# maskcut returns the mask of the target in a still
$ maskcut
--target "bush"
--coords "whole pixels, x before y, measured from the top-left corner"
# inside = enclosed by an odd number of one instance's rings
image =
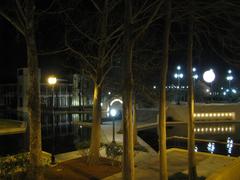
[[[118,160],[119,156],[120,158],[123,153],[123,146],[119,144],[113,143],[109,143],[111,144],[105,144],[105,148],[107,157],[112,159],[114,160]]]
[[[18,174],[22,174],[22,173],[27,171],[28,168],[30,163],[29,162],[29,156],[27,153],[23,153],[21,154],[16,154],[18,155],[4,157],[0,159],[0,179],[16,179],[12,177],[14,177]]]

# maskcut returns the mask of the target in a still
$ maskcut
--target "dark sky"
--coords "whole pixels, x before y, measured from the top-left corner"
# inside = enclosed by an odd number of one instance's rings
[[[25,46],[22,35],[16,32],[17,31],[4,20],[0,18],[0,50],[1,54],[0,67],[0,82],[3,83],[14,82],[16,78],[16,76],[17,68],[26,66],[26,59]]]
[[[7,83],[16,82],[16,76],[17,68],[26,67],[27,62],[26,55],[26,50],[24,40],[21,34],[18,33],[7,21],[0,18],[0,50],[1,54],[0,59],[0,83]],[[239,70],[233,67],[226,63],[214,54],[206,51],[201,54],[203,55],[194,58],[194,64],[201,73],[209,68],[213,68],[215,70],[218,82],[222,82],[225,80],[225,76],[226,72],[229,68],[233,69],[233,73],[235,77],[240,77]],[[40,65],[44,75],[48,74],[55,73],[61,74],[65,70],[60,65],[60,58],[64,59],[66,57],[46,56],[39,58]],[[169,74],[173,74],[177,65],[182,65],[183,72],[187,73],[186,72],[186,56],[183,52],[179,55],[170,56]],[[53,37],[52,35],[48,37]]]

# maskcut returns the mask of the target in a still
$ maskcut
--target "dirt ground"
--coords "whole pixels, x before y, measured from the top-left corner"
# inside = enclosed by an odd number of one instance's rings
[[[112,175],[121,171],[121,167],[120,163],[121,162],[109,160],[111,159],[101,158],[100,160],[97,164],[93,165],[89,165],[86,163],[87,157],[83,157],[76,159],[67,161],[57,164],[57,166],[51,167],[46,169],[44,175],[45,173],[45,179],[50,180],[56,179],[59,180],[88,180],[92,180],[101,179]]]

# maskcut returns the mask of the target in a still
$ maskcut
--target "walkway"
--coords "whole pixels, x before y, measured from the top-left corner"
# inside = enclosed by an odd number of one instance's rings
[[[147,144],[140,138],[138,136],[139,143],[147,148],[150,152],[137,152],[135,157],[136,169],[135,167],[136,173],[136,179],[139,180],[153,179],[151,180],[159,179],[159,167],[158,154]],[[239,161],[238,158],[231,157],[198,152],[196,154],[198,175],[201,176],[207,177],[221,168],[230,164],[235,161]],[[179,172],[187,173],[187,151],[180,149],[172,148],[167,151],[168,161],[168,170],[169,176]],[[106,123],[102,125],[103,136],[105,140],[111,142],[112,136],[112,127],[110,123]],[[120,173],[115,174],[115,175],[105,178],[105,180],[118,180],[122,179],[122,174]],[[116,140],[118,143],[122,143],[122,134],[116,134]],[[120,129],[120,123],[117,123],[116,129]]]
[[[5,119],[0,119],[0,135],[2,135],[17,134],[24,133],[26,130],[26,123],[22,121],[13,120]]]

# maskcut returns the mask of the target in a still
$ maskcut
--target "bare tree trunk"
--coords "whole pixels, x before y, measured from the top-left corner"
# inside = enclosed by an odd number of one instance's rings
[[[107,43],[106,44],[108,17],[108,0],[104,0],[104,9],[102,15],[101,13],[100,22],[100,43],[98,49],[99,64],[96,70],[96,75],[94,85],[94,89],[93,110],[93,123],[92,127],[91,140],[90,151],[88,161],[91,164],[95,163],[99,160],[99,156],[101,136],[101,117],[102,119],[101,110],[101,94],[102,88],[103,70],[104,66],[103,68],[104,61],[109,57],[105,57],[106,53],[106,49]]]
[[[188,82],[188,112],[189,116],[188,127],[188,170],[189,178],[190,180],[194,180],[197,178],[196,163],[194,147],[195,149],[195,142],[194,123],[194,96],[192,72],[192,60],[193,40],[193,21],[192,17],[190,17],[189,26],[188,39],[187,58],[187,62]]]
[[[136,109],[136,97],[134,93],[133,98],[133,140],[134,146],[139,145],[137,138],[137,124]]]
[[[165,23],[163,37],[163,59],[160,77],[160,89],[159,118],[159,127],[158,125],[159,131],[159,151],[160,179],[163,180],[167,180],[168,178],[167,162],[166,141],[166,87],[168,65],[169,47],[169,40],[171,25],[171,1],[169,0],[170,1],[166,1],[165,7],[166,11]]]
[[[101,121],[101,104],[100,106],[101,100],[101,85],[100,85],[95,82],[94,81],[94,86],[93,105],[93,118],[91,136],[91,140],[88,162],[91,164],[96,163],[99,159],[100,140],[101,136],[101,125],[100,127]]]
[[[122,170],[123,178],[125,180],[131,180],[135,179],[134,162],[133,136],[133,131],[132,110],[132,103],[133,81],[132,67],[133,53],[133,43],[131,40],[131,26],[132,8],[132,4],[131,0],[126,0],[124,1],[125,5],[125,20],[124,24],[125,32],[124,38],[125,42],[124,52],[123,69],[123,77],[124,75],[123,82],[123,144],[124,148],[123,153],[123,166]]]
[[[41,173],[39,173],[40,169],[42,165],[42,154],[41,131],[41,121],[40,98],[40,80],[38,70],[38,64],[37,49],[35,40],[34,27],[34,11],[35,7],[34,5],[34,1],[28,0],[26,3],[25,17],[26,17],[25,37],[27,49],[28,63],[28,108],[29,116],[30,138],[30,162],[32,171],[32,175],[34,179],[41,179]]]

